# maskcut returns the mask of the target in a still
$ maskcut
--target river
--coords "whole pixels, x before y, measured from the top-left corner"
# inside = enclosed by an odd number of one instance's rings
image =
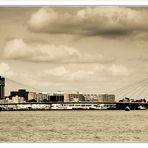
[[[129,112],[123,111],[100,110],[96,110],[84,111],[75,110],[73,111],[0,111],[0,142],[136,142],[134,141],[141,142],[148,142],[148,110],[130,111]]]

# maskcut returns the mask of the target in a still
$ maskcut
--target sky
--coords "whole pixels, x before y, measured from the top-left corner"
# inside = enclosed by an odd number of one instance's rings
[[[63,91],[68,92],[80,91],[86,93],[106,93],[119,88],[143,79],[147,78],[148,74],[148,8],[136,7],[73,7],[49,7],[0,7],[0,75],[24,85],[27,89],[32,88],[45,92]],[[10,91],[22,87],[6,81],[6,94]]]

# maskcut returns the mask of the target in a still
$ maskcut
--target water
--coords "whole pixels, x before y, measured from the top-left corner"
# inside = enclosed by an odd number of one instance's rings
[[[0,112],[0,141],[3,142],[62,142],[115,142],[113,141],[120,142],[127,142],[131,141],[148,142],[148,111],[131,111],[129,112],[123,111],[79,111],[28,111]]]

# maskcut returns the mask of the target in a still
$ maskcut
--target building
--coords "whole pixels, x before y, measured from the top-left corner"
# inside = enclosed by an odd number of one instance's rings
[[[83,101],[90,102],[115,102],[115,95],[113,94],[83,94],[79,92],[75,92],[77,93],[63,93],[64,98],[64,102],[85,102]]]
[[[48,97],[48,101],[51,102],[64,102],[64,92],[60,91],[53,93],[53,95],[49,95]]]
[[[101,101],[99,100],[100,98],[98,94],[83,94],[84,98],[85,101],[89,101],[96,102]]]
[[[115,102],[115,95],[111,94],[84,94],[77,92],[78,93],[66,94],[65,92],[64,97],[64,102],[84,102],[82,101],[91,102]]]
[[[17,97],[22,97],[26,100],[24,101],[28,101],[28,94],[29,92],[24,89],[20,89],[17,91],[11,91],[10,94],[10,99],[12,99],[12,97],[19,96]]]
[[[28,95],[28,100],[29,102],[34,101],[32,102],[37,102],[37,93],[35,92],[29,92]]]
[[[85,99],[82,93],[77,92],[75,93],[64,93],[64,102],[78,102],[85,101]]]
[[[54,102],[78,102],[89,101],[93,101],[94,97],[94,94],[92,98],[91,100],[90,98],[90,94],[87,95],[87,99],[86,100],[86,95],[83,94],[78,92],[72,93],[63,93],[65,92],[61,93],[57,92],[59,93],[54,93],[51,97],[50,95],[49,101]]]
[[[102,102],[115,102],[115,95],[113,94],[99,94],[98,98],[100,99],[97,101]]]
[[[47,102],[48,100],[48,95],[45,93],[37,93],[37,102]]]
[[[84,99],[83,95],[78,92],[74,93],[67,93],[60,91],[56,91],[58,92],[54,92],[53,95],[48,96],[48,101],[51,102],[75,102],[84,101]]]
[[[113,94],[83,94],[79,92],[71,93],[67,93],[60,91],[56,92],[54,92],[53,95],[50,95],[46,93],[40,93],[32,92],[28,92],[28,102],[86,102],[84,101],[89,102],[115,102],[115,95]]]
[[[5,95],[5,78],[4,78],[0,76],[0,99],[4,99]]]
[[[69,102],[70,98],[69,100],[69,94],[68,93],[64,93],[64,102]]]
[[[14,96],[16,97],[12,97],[12,103],[24,103],[25,101],[24,97]]]
[[[85,101],[98,102],[115,102],[115,95],[111,94],[83,94]]]
[[[33,92],[29,92],[28,95],[28,101],[31,102],[47,102],[48,100],[48,94],[46,93],[39,93]]]

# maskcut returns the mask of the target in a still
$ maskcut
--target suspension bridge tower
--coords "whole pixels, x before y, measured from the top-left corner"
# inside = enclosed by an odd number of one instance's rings
[[[5,78],[0,76],[0,100],[3,99],[4,99],[5,95]]]

